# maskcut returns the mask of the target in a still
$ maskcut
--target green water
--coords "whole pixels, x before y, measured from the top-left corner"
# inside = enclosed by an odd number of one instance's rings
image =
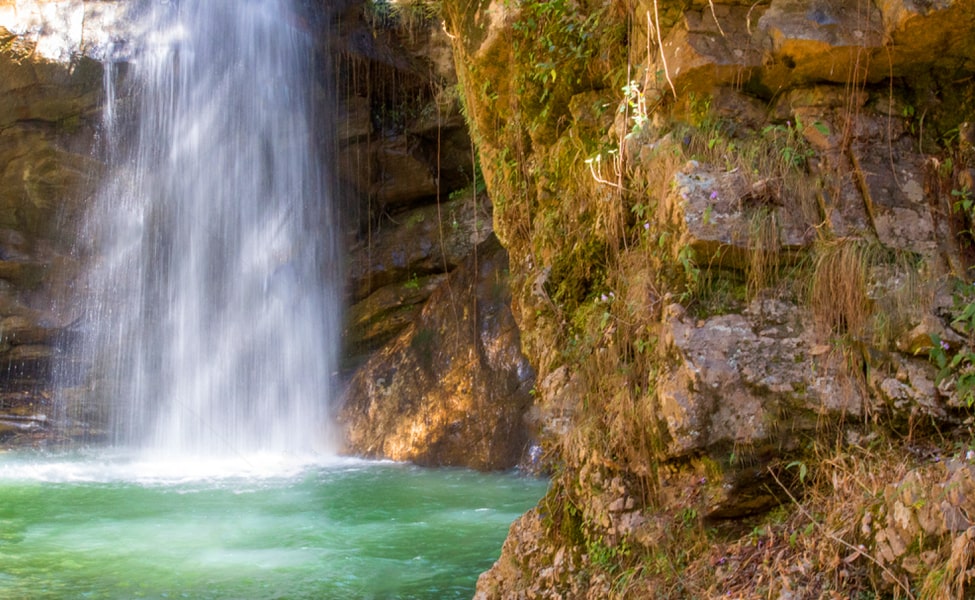
[[[324,464],[250,460],[243,465],[167,462],[132,462],[99,455],[67,459],[0,455],[0,598],[46,598],[339,599],[440,599],[472,597],[477,575],[492,566],[511,522],[540,499],[547,482],[506,474],[481,474],[463,470],[431,470],[396,464],[347,461]]]

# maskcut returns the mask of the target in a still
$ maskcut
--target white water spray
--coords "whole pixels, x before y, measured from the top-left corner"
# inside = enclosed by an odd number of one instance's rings
[[[327,437],[327,415],[338,327],[337,272],[327,188],[316,146],[311,111],[312,39],[288,0],[155,0],[134,11],[141,40],[135,43],[132,62],[118,90],[110,89],[105,129],[111,172],[98,195],[82,235],[96,255],[82,300],[89,306],[76,352],[93,360],[94,403],[108,403],[109,430],[115,444],[167,454],[213,456],[266,452],[303,453],[320,449]]]

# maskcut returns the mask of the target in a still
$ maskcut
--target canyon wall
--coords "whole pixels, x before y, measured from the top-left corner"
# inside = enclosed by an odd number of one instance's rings
[[[55,357],[80,317],[80,311],[63,302],[80,269],[75,249],[75,234],[101,169],[94,142],[105,99],[101,64],[85,52],[98,55],[114,15],[103,3],[44,3],[33,5],[8,1],[0,2],[0,374],[0,439],[17,444],[43,442],[50,432],[50,424],[58,412],[50,384]],[[85,43],[85,21],[105,36],[90,35]]]
[[[444,0],[444,28],[452,42],[467,114],[494,206],[495,233],[510,253],[512,306],[526,356],[537,371],[533,424],[555,477],[549,495],[513,526],[500,561],[480,580],[478,598],[734,597],[827,598],[868,594],[935,597],[967,588],[971,553],[971,477],[971,315],[973,86],[975,4],[968,2],[716,2]]]

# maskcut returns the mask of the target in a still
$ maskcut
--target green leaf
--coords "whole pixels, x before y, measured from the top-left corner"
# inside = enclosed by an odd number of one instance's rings
[[[791,469],[795,467],[799,467],[799,477],[800,483],[804,483],[808,472],[808,466],[803,462],[798,460],[790,463],[785,468]]]

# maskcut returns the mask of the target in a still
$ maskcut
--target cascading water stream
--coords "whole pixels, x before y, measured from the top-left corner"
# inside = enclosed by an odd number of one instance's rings
[[[326,181],[316,144],[312,114],[313,42],[289,0],[155,0],[135,8],[139,38],[117,95],[112,88],[106,110],[105,141],[111,170],[94,203],[82,236],[95,257],[82,301],[89,307],[74,355],[92,358],[92,403],[107,403],[107,424],[114,444],[168,455],[223,456],[256,452],[304,453],[323,450],[327,441],[327,416],[338,324],[337,272]]]

